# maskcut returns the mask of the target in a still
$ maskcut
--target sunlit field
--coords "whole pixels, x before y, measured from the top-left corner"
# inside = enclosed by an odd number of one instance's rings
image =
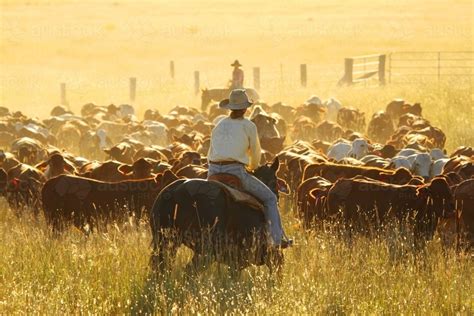
[[[296,106],[314,94],[323,98],[336,97],[344,104],[364,110],[368,119],[395,97],[422,103],[424,117],[446,133],[448,152],[461,145],[474,146],[474,96],[472,79],[448,79],[376,86],[337,87],[336,83],[342,77],[344,57],[395,51],[473,51],[473,1],[311,1],[179,1],[17,1],[1,0],[0,11],[0,105],[42,118],[48,117],[50,109],[60,103],[59,84],[65,81],[70,108],[77,113],[84,103],[120,104],[129,102],[128,77],[137,77],[136,107],[140,118],[147,108],[156,108],[162,113],[177,105],[200,106],[200,97],[194,94],[193,71],[201,71],[201,87],[224,87],[231,75],[230,63],[237,58],[243,65],[248,85],[253,86],[252,67],[261,67],[261,97],[270,104],[280,101]],[[110,227],[108,232],[86,236],[72,228],[59,238],[53,238],[42,217],[34,219],[27,213],[18,217],[0,200],[0,314],[121,314],[125,313],[216,314],[423,314],[474,314],[474,261],[469,254],[456,255],[451,248],[444,253],[437,237],[427,245],[426,251],[416,255],[409,251],[395,261],[391,258],[389,237],[372,240],[358,237],[352,249],[328,231],[304,231],[288,205],[283,212],[283,221],[289,235],[295,238],[296,246],[286,251],[282,279],[269,274],[266,267],[251,267],[237,276],[221,265],[213,265],[199,275],[190,277],[183,272],[191,254],[181,248],[173,272],[158,279],[150,278],[151,233],[147,222],[138,227]],[[308,85],[303,89],[299,83],[299,64],[308,64]],[[176,76],[170,79],[169,63],[175,61]]]
[[[416,257],[409,252],[396,262],[390,259],[390,244],[383,240],[358,239],[351,251],[344,242],[326,232],[306,233],[301,230],[289,212],[283,216],[290,234],[295,236],[297,245],[286,252],[282,280],[269,273],[266,267],[250,268],[235,276],[224,266],[215,264],[197,276],[184,273],[184,266],[190,259],[190,253],[183,248],[178,254],[175,266],[171,273],[157,279],[151,278],[149,265],[151,236],[148,227],[118,229],[113,227],[106,233],[93,235],[87,238],[73,228],[58,239],[52,238],[44,223],[27,217],[18,219],[3,207],[0,216],[1,221],[0,268],[2,283],[0,290],[0,313],[5,314],[16,312],[48,314],[83,313],[90,311],[101,314],[115,314],[140,312],[221,314],[226,313],[276,314],[353,313],[416,313],[471,314],[474,309],[472,290],[474,286],[474,266],[471,258],[464,255],[456,257],[451,250],[445,256],[438,241],[429,244],[425,253]]]

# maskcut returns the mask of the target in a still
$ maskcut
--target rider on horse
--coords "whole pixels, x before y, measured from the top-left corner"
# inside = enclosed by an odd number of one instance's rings
[[[232,110],[229,117],[222,119],[215,127],[212,132],[211,141],[208,157],[209,161],[209,166],[208,177],[218,174],[226,173],[236,176],[242,182],[242,188],[252,194],[263,202],[268,234],[271,237],[270,244],[276,247],[280,247],[284,248],[291,245],[291,241],[286,238],[282,227],[277,202],[277,197],[268,186],[246,171],[246,166],[251,170],[256,169],[260,163],[261,149],[256,126],[253,122],[244,117],[246,111],[252,104],[247,95],[244,89],[235,89],[231,93],[229,98],[220,102],[219,107]]]
[[[235,60],[233,64],[230,65],[233,67],[234,67],[234,69],[232,73],[231,89],[242,89],[243,87],[244,73],[242,69],[239,68],[243,65],[241,65],[238,60]]]

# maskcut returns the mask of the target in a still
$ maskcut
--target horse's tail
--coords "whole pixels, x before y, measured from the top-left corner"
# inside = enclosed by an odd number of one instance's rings
[[[172,227],[172,220],[173,212],[178,202],[174,197],[174,192],[177,187],[182,184],[183,181],[176,181],[164,189],[157,197],[153,205],[150,216],[150,222],[152,237],[152,249],[151,265],[154,270],[163,270],[165,267],[165,251],[171,242],[169,229]]]

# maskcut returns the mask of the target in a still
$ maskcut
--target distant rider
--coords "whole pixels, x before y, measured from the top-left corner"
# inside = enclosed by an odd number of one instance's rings
[[[244,73],[242,69],[239,67],[242,67],[238,60],[235,60],[233,64],[230,65],[233,67],[234,67],[234,69],[232,73],[232,76],[231,89],[243,89]]]

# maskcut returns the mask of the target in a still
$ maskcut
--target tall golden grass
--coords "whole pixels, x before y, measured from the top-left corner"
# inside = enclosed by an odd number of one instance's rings
[[[372,240],[361,237],[357,238],[352,249],[348,248],[345,242],[325,231],[303,232],[289,211],[283,217],[289,234],[295,236],[296,246],[286,251],[282,280],[269,273],[267,267],[251,267],[236,275],[222,265],[213,264],[198,275],[187,275],[183,267],[190,259],[190,252],[181,248],[171,273],[156,279],[150,277],[150,234],[148,226],[111,228],[107,232],[86,237],[80,232],[72,228],[59,238],[53,238],[42,219],[36,220],[27,215],[17,217],[3,205],[0,212],[1,241],[0,246],[0,276],[2,285],[0,289],[0,314],[73,314],[86,313],[109,314],[137,313],[206,314],[313,314],[317,313],[398,314],[471,314],[474,310],[472,291],[474,284],[474,265],[468,256],[456,256],[452,250],[444,254],[438,241],[429,242],[425,253],[416,255],[410,252],[397,261],[390,260],[390,244],[385,237]]]

